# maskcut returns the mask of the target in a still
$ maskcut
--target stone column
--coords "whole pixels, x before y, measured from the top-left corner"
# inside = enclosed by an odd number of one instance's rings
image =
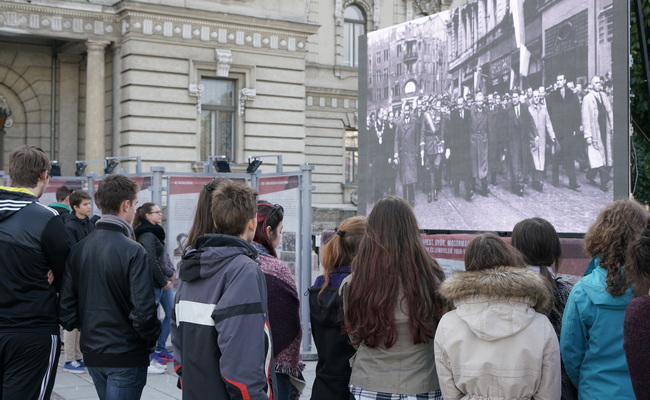
[[[79,135],[79,81],[80,63],[82,58],[81,55],[60,53],[58,56],[59,62],[60,78],[59,101],[59,119],[58,123],[59,131],[57,147],[59,149],[58,154],[58,160],[62,168],[63,175],[73,175],[75,168],[75,161],[79,159],[78,143]]]
[[[86,103],[85,144],[85,160],[101,160],[105,159],[105,134],[104,130],[105,108],[104,98],[105,92],[105,86],[104,82],[105,74],[105,48],[111,42],[107,41],[89,40],[85,43],[87,48],[87,68],[86,91]],[[94,172],[99,174],[103,174],[103,165],[100,163],[89,163],[86,172]]]

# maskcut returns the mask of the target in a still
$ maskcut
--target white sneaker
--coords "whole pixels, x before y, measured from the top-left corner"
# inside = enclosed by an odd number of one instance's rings
[[[150,365],[147,370],[148,374],[162,374],[166,372],[166,366],[160,364],[153,360],[151,360]]]

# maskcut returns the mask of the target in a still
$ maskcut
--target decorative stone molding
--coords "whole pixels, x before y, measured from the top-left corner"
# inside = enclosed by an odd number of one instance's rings
[[[363,11],[366,16],[367,21],[373,21],[373,29],[379,29],[379,20],[380,0],[375,0],[373,7],[365,0],[336,0],[335,9],[335,21],[337,26],[342,26],[344,21],[344,13],[346,8],[351,5],[355,5],[360,7]]]
[[[0,2],[0,28],[22,34],[36,34],[47,37],[64,37],[82,39],[86,39],[90,36],[103,37],[113,41],[119,33],[118,17],[111,13],[99,13],[60,7],[50,7],[39,5]]]
[[[265,48],[273,50],[282,50],[291,52],[298,51],[306,51],[307,38],[318,30],[316,26],[308,26],[304,29],[309,33],[285,31],[266,28],[259,28],[253,25],[247,26],[200,20],[153,15],[140,13],[128,12],[122,20],[122,35],[139,35],[196,42],[211,43],[218,43],[222,45],[230,45],[255,48]]]
[[[232,54],[231,50],[225,49],[215,49],[216,55],[217,65],[216,76],[221,77],[228,77],[230,67],[232,63]]]
[[[256,89],[246,88],[242,88],[239,92],[240,97],[239,95],[238,113],[240,116],[244,115],[245,111],[246,101],[252,101],[255,99],[256,95]]]
[[[416,12],[425,14],[430,15],[439,12],[441,8],[440,0],[415,0]]]
[[[100,7],[82,3],[75,9],[58,6],[37,5],[0,1],[0,27],[6,32],[13,32],[19,34],[85,40],[89,38],[100,38],[116,42],[122,40],[121,36],[143,36],[167,40],[172,39],[202,43],[216,43],[284,51],[307,52],[307,38],[318,30],[318,25],[297,23],[281,25],[277,27],[269,26],[262,27],[258,20],[231,22],[216,22],[208,17],[178,17],[174,15],[165,15],[172,10],[164,7],[151,8],[151,13],[140,10],[129,10],[120,2],[113,7],[107,6]]]

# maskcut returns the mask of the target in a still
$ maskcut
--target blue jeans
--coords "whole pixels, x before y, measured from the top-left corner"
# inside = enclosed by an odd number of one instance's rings
[[[155,298],[156,302],[161,305],[165,314],[164,318],[162,322],[161,332],[157,341],[155,351],[163,351],[166,347],[166,343],[170,333],[171,313],[174,300],[174,293],[173,289],[166,290],[154,288]]]
[[[276,383],[278,398],[277,400],[288,400],[291,398],[292,386],[289,375],[276,372]]]
[[[87,367],[88,371],[92,378],[100,400],[139,400],[147,379],[147,367],[112,368],[106,367]]]

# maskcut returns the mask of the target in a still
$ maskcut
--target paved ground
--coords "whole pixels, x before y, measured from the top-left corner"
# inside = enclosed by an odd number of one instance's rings
[[[57,372],[54,390],[51,400],[94,400],[98,399],[92,380],[88,373],[76,374],[65,372],[62,366],[64,361],[61,361]],[[173,371],[173,367],[170,362],[167,367],[167,373],[156,375],[149,374],[147,378],[147,383],[142,396],[142,400],[156,400],[181,399],[181,391],[176,387],[177,377]],[[307,385],[300,399],[309,399],[311,395],[311,388],[313,383],[316,361],[305,361],[306,367],[304,373]]]
[[[453,191],[448,182],[444,182],[437,201],[427,203],[427,195],[420,188],[416,189],[414,209],[421,229],[496,231],[511,231],[515,224],[523,219],[535,216],[544,218],[552,222],[558,232],[568,233],[585,232],[594,220],[599,210],[613,199],[612,182],[609,183],[609,191],[603,192],[599,187],[588,183],[584,172],[577,171],[577,182],[582,185],[580,193],[569,189],[567,177],[561,174],[559,187],[554,187],[551,183],[550,173],[544,181],[543,191],[539,192],[531,188],[530,184],[526,185],[523,198],[510,192],[510,184],[504,175],[499,175],[496,185],[489,185],[490,193],[486,198],[477,193],[469,201],[464,198],[465,192],[461,183],[460,196],[454,196]],[[402,195],[401,186],[398,181],[396,195]],[[369,205],[367,212],[371,210]]]

